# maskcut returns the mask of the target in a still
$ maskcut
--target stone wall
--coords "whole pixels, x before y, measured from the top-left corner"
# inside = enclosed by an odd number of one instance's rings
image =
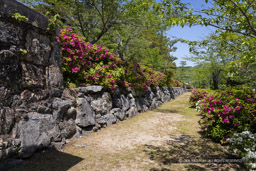
[[[17,152],[18,149],[13,149],[22,142],[21,136],[23,130],[15,130],[20,123],[21,126],[23,120],[27,118],[27,113],[32,112],[47,113],[51,113],[51,100],[55,97],[61,96],[63,88],[63,78],[61,68],[60,48],[56,40],[56,33],[47,31],[48,23],[48,18],[13,0],[1,0],[0,7],[0,159],[5,158]],[[19,13],[26,16],[28,19],[28,23],[13,19],[13,13]],[[48,118],[47,114],[41,118]],[[16,135],[12,132],[16,131]],[[23,125],[25,126],[30,127],[29,125]]]
[[[87,87],[81,87],[73,89],[64,89],[60,95],[53,97],[50,96],[44,99],[35,99],[35,101],[28,103],[27,110],[23,110],[21,115],[19,107],[13,109],[5,107],[0,110],[6,115],[2,115],[3,119],[9,122],[4,122],[2,127],[6,132],[0,136],[0,160],[2,160],[15,155],[20,158],[26,158],[32,156],[35,151],[47,147],[61,148],[64,144],[68,143],[69,139],[73,137],[79,138],[78,137],[87,135],[93,131],[97,131],[118,122],[135,116],[139,113],[154,109],[166,102],[184,93],[186,90],[182,88],[170,88],[166,87],[162,88],[158,87],[154,89],[143,92],[122,90],[123,89],[116,89],[114,93],[106,91],[102,86],[91,86]],[[8,116],[12,113],[16,114],[14,120]],[[27,97],[31,99],[33,95],[29,94]]]
[[[183,93],[186,89],[178,88],[158,88],[144,92],[131,91],[117,89],[112,94],[100,86],[81,87],[74,89],[64,89],[61,68],[60,48],[55,38],[57,33],[47,32],[47,27],[48,19],[40,14],[32,10],[13,0],[1,0],[0,7],[0,162],[10,157],[15,156],[22,158],[31,157],[36,150],[48,147],[60,148],[73,137],[77,137],[89,134],[90,132],[95,131],[136,115],[141,112],[153,109]],[[17,12],[28,17],[28,22],[24,23],[13,19],[12,15]]]

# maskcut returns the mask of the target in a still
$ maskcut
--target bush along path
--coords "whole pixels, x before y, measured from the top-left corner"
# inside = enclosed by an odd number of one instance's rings
[[[154,171],[161,170],[246,170],[244,165],[240,159],[228,152],[227,147],[223,146],[204,137],[197,122],[200,118],[199,114],[194,109],[190,107],[188,100],[191,93],[185,93],[174,100],[163,105],[155,110],[138,115],[128,120],[123,121],[97,132],[91,134],[85,137],[74,139],[60,151],[47,151],[39,153],[31,159],[22,162],[22,164],[12,170],[69,170],[123,170],[127,171],[142,170],[150,170]]]

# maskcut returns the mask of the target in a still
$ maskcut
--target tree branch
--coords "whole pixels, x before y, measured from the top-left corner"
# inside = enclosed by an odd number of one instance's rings
[[[230,0],[239,10],[243,15],[245,17],[249,27],[250,27],[250,29],[254,34],[256,37],[256,32],[252,26],[250,20],[245,12],[232,0]]]
[[[251,34],[241,32],[236,30],[229,29],[218,26],[211,23],[208,23],[208,25],[209,25],[222,30],[233,32],[241,34],[245,36],[249,36],[248,37],[256,38],[256,34],[255,37],[253,36],[255,35],[249,35]]]
[[[85,38],[86,36],[85,31],[83,25],[83,23],[82,23],[80,14],[79,7],[77,3],[78,3],[77,0],[75,0],[76,8],[77,12],[76,12],[80,27],[81,27],[82,33]]]

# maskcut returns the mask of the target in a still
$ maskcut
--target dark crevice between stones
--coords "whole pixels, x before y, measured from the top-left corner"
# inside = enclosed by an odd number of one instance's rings
[[[0,52],[3,50],[9,50],[11,48],[11,44],[7,42],[4,42],[0,41]]]

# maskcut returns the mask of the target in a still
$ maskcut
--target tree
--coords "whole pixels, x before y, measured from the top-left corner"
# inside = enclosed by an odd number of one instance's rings
[[[193,45],[192,44],[191,51],[193,54],[193,56],[189,58],[186,58],[196,63],[200,66],[201,65],[205,65],[209,67],[205,68],[211,76],[213,89],[218,89],[221,77],[220,78],[221,72],[226,72],[225,67],[227,63],[229,55],[225,55],[222,50],[224,49],[219,41],[221,39],[218,39],[219,37],[215,35],[211,35],[204,40]],[[202,66],[201,69],[203,68]]]
[[[29,5],[38,11],[45,15],[52,16],[59,15],[61,19],[65,25],[73,28],[85,37],[87,41],[93,44],[99,41],[103,35],[109,31],[113,27],[121,22],[120,19],[124,10],[123,5],[127,1],[123,0],[32,0],[34,1],[28,0],[23,0],[24,3]]]
[[[211,74],[209,68],[209,64],[207,63],[205,64],[200,64],[194,67],[193,68],[191,72],[192,73],[191,75],[192,79],[191,83],[194,87],[201,88],[210,88],[211,82]]]
[[[188,25],[190,26],[195,25],[211,26],[217,28],[217,42],[222,45],[217,48],[209,49],[207,51],[204,55],[200,54],[205,59],[212,59],[211,62],[204,63],[204,65],[213,64],[215,63],[222,67],[224,62],[226,67],[218,68],[214,67],[215,72],[211,74],[214,89],[218,88],[220,76],[223,72],[227,74],[227,85],[232,85],[232,86],[240,84],[255,86],[255,75],[256,53],[255,49],[256,35],[256,1],[252,0],[211,0],[212,5],[199,10],[188,8],[188,4],[183,3],[179,0],[165,0],[160,4],[153,6],[157,9],[162,12],[162,16],[165,17],[169,26],[177,25],[181,26]],[[212,42],[217,45],[215,40],[211,39]],[[212,43],[209,47],[214,47]],[[222,58],[221,62],[217,60]],[[204,1],[208,4],[208,0]]]
[[[186,61],[180,61],[181,69],[181,74],[180,81],[184,81],[183,80],[185,73],[184,74],[185,69],[184,69],[187,64],[186,65]]]

